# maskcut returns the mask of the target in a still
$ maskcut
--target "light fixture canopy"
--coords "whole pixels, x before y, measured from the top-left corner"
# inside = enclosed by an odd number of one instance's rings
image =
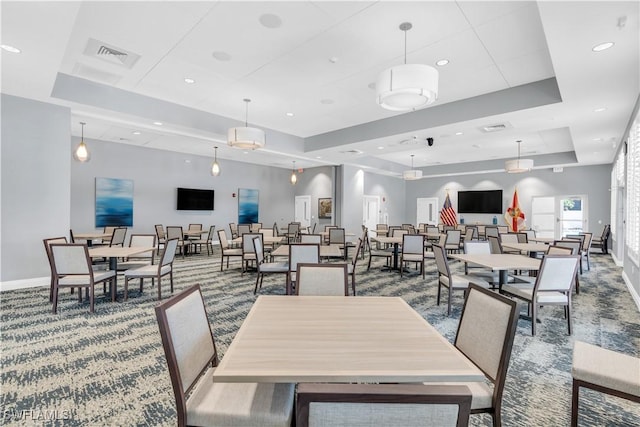
[[[518,146],[518,155],[517,159],[513,159],[505,161],[505,169],[507,173],[522,173],[531,171],[533,169],[534,163],[533,159],[524,159],[520,158],[520,148],[521,140],[517,140]]]
[[[217,161],[217,151],[218,147],[216,145],[214,148],[214,161],[211,168],[211,175],[214,176],[219,176],[221,171],[220,168],[220,167]]]
[[[413,160],[414,156],[412,153],[411,158],[411,170],[404,171],[403,174],[403,179],[406,180],[416,180],[422,178],[422,171],[420,170],[415,170],[413,164]]]
[[[295,185],[297,182],[297,176],[295,172],[295,161],[293,161],[292,173],[290,177],[290,181],[292,185]]]
[[[86,123],[84,122],[80,122],[81,126],[81,140],[73,153],[74,160],[84,163],[89,161],[91,157],[87,147],[84,141],[83,134],[84,127]]]
[[[228,129],[228,145],[240,149],[251,149],[253,150],[262,148],[265,146],[266,138],[265,132],[263,130],[256,128],[248,127],[248,105],[251,100],[246,98],[243,100],[246,104],[246,108],[245,127],[236,127]]]
[[[427,65],[406,63],[407,38],[407,31],[412,28],[412,23],[404,22],[398,28],[405,33],[405,41],[404,64],[388,68],[380,74],[376,83],[376,96],[378,104],[384,108],[393,111],[409,111],[423,108],[435,102],[438,96],[438,85],[439,73],[435,68]]]

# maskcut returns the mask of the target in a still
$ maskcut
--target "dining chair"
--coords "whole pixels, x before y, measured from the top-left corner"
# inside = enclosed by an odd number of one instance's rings
[[[587,270],[590,270],[590,251],[593,234],[589,232],[581,232],[583,233],[579,233],[584,236],[583,244],[581,250],[581,257],[585,259],[587,263]]]
[[[114,247],[118,246],[120,247],[124,247],[124,243],[126,239],[127,228],[125,227],[117,227],[113,230],[112,235],[109,244],[110,247]]]
[[[570,253],[573,255],[580,255],[581,248],[581,244],[579,240],[575,239],[563,239],[561,240],[555,240],[553,243],[554,246],[562,247],[566,248],[570,248],[572,252]],[[579,269],[576,273],[575,286],[576,294],[580,294]]]
[[[118,271],[122,271],[133,268],[141,267],[153,264],[154,260],[154,254],[156,246],[156,234],[132,234],[130,237],[129,247],[150,247],[155,249],[129,257],[124,261],[118,262],[117,267]]]
[[[309,243],[318,244],[318,245],[322,244],[322,235],[316,234],[301,234],[300,237],[300,243]]]
[[[200,234],[190,234],[185,236],[185,243],[189,245],[194,247],[194,253],[195,251],[195,246],[194,241],[196,240],[200,240],[202,235]],[[203,224],[189,223],[187,229],[188,232],[201,232],[203,229]]]
[[[384,248],[380,249],[379,242],[375,248],[371,247],[369,253],[369,258],[367,268],[368,271],[370,269],[372,260],[374,257],[379,258],[386,258],[386,264],[388,267],[393,256],[393,251],[389,248]],[[385,237],[387,236],[382,236]]]
[[[262,223],[258,222],[259,223],[251,223],[250,226],[250,231],[255,233],[259,232],[259,231],[262,227]]]
[[[468,262],[465,262],[465,275],[472,275],[480,277],[494,286],[499,283],[499,272],[492,270],[480,265]],[[491,244],[487,241],[471,241],[469,242],[464,242],[464,254],[491,254]]]
[[[167,226],[166,240],[177,239],[177,248],[181,253],[184,259],[186,253],[186,249],[188,245],[185,243],[182,226]]]
[[[446,240],[446,234],[440,234],[439,237],[438,242],[433,242],[428,245],[425,245],[424,258],[425,260],[430,259],[435,260],[435,254],[433,251],[433,245],[437,244],[444,247]]]
[[[316,264],[320,262],[320,245],[305,243],[295,243],[289,245],[289,272],[287,276],[287,294],[292,295],[294,291],[296,280],[297,267],[298,263],[314,263]]]
[[[268,242],[267,243],[266,238],[274,238],[274,230],[271,228],[261,228],[256,231],[263,235],[263,249],[265,253],[265,257],[268,258],[270,257],[270,254],[277,245],[277,244],[272,241]]]
[[[608,239],[610,235],[610,225],[608,224],[604,226],[600,236],[593,238],[592,236],[591,246],[600,248],[601,252],[605,254],[608,252]]]
[[[110,282],[111,296],[112,301],[115,301],[116,292],[115,285],[116,271],[112,270],[102,270],[94,271],[88,249],[87,244],[67,243],[51,243],[50,247],[53,260],[54,273],[53,292],[53,314],[57,313],[59,289],[63,287],[76,288],[87,288],[88,295],[90,303],[90,312],[94,313],[95,284]],[[80,294],[80,302],[82,302],[81,292]]]
[[[416,234],[403,234],[402,251],[400,257],[400,276],[403,277],[404,263],[415,263],[416,265],[420,264],[420,272],[424,280],[425,276],[424,259],[424,235]]]
[[[528,311],[531,316],[532,336],[536,335],[536,325],[539,307],[549,305],[558,305],[564,307],[564,314],[567,320],[568,334],[572,335],[571,324],[571,292],[578,267],[579,255],[546,255],[542,260],[534,286],[516,286],[508,284],[503,285],[502,292],[506,295],[521,299],[527,303],[529,307]]]
[[[157,248],[156,252],[159,256],[161,247],[165,247],[164,246],[166,240],[166,236],[163,225],[161,224],[156,224],[155,227],[154,225],[157,239]]]
[[[181,427],[189,425],[205,426],[290,427],[293,419],[294,391],[294,384],[246,383],[221,383],[214,380],[212,374],[219,362],[214,338],[212,333],[200,287],[196,284],[155,307],[155,311],[176,404],[177,424]]]
[[[49,265],[50,269],[50,290],[49,299],[51,303],[53,300],[53,294],[55,275],[55,270],[50,245],[56,243],[68,243],[67,238],[64,236],[60,237],[43,239],[43,242]],[[75,288],[71,288],[71,292],[72,294]],[[80,301],[82,297],[80,294]]]
[[[218,235],[220,243],[221,249],[221,258],[220,271],[223,271],[223,268],[225,257],[227,261],[227,268],[229,268],[229,261],[231,257],[239,257],[242,261],[243,253],[241,248],[231,248],[228,241],[225,230],[218,230]]]
[[[262,233],[252,233],[250,232],[242,234],[242,270],[241,275],[248,271],[249,265],[254,263],[256,260],[256,255],[254,250],[253,239],[255,237],[259,237],[262,243],[262,247],[264,247],[264,241]]]
[[[150,264],[140,267],[127,270],[124,273],[125,282],[124,287],[124,300],[128,300],[128,283],[130,279],[140,279],[140,293],[143,293],[143,282],[145,278],[152,278],[152,286],[157,278],[158,296],[158,300],[161,300],[161,278],[167,275],[169,275],[171,293],[173,293],[173,263],[175,256],[178,243],[178,239],[168,239],[162,254],[157,265]]]
[[[517,242],[520,243],[528,243],[528,234],[525,232],[519,232],[515,233],[517,237]]]
[[[263,279],[265,274],[283,274],[287,275],[289,271],[289,267],[288,262],[266,262],[264,254],[263,242],[257,235],[252,239],[254,247],[254,252],[256,256],[257,275],[254,290],[255,295],[257,292],[258,288],[262,288]],[[286,279],[285,281],[285,287],[286,285]]]
[[[238,237],[242,237],[244,234],[249,233],[251,232],[251,228],[250,224],[239,224],[237,228],[238,232]]]
[[[520,243],[518,237],[516,233],[500,233],[498,237],[502,248],[502,253],[516,254],[520,254],[520,251],[515,249],[508,249],[510,248],[505,249],[504,244],[513,243]]]
[[[234,223],[229,223],[229,224],[231,239],[234,239],[238,237],[238,232],[237,225]]]
[[[461,231],[458,229],[453,229],[451,230],[447,230],[446,237],[445,248],[448,254],[453,252],[460,253]]]
[[[463,385],[442,385],[438,386],[414,384],[324,384],[304,383],[298,385],[295,410],[297,427],[354,427],[370,426],[403,427],[433,426],[444,427],[463,427],[468,425],[472,398],[469,389]]]
[[[576,240],[580,242],[579,251],[578,249],[578,254],[581,255],[579,264],[579,268],[580,274],[583,274],[583,267],[582,258],[583,260],[582,253],[583,249],[586,239],[586,235],[582,234],[568,234],[562,239],[565,240]]]
[[[103,234],[108,235],[102,239],[102,244],[107,245],[109,245],[110,242],[113,234],[113,231],[118,227],[114,226],[105,226],[103,229]]]
[[[489,288],[489,283],[483,279],[477,276],[452,274],[449,267],[446,251],[444,246],[440,245],[433,245],[433,249],[438,275],[437,305],[440,305],[441,290],[443,286],[448,289],[447,306],[447,315],[451,316],[451,304],[453,291],[460,290],[466,294],[470,284],[475,284],[484,288]]]
[[[501,411],[504,387],[517,328],[519,309],[517,302],[500,294],[485,289],[471,283],[467,292],[454,343],[455,347],[459,350],[475,365],[483,372],[488,382],[436,383],[424,383],[428,385],[449,385],[458,384],[467,386],[471,392],[472,397],[471,406],[471,414],[487,413],[491,415],[494,427],[501,427]]]
[[[353,255],[351,262],[347,265],[348,269],[347,273],[351,277],[351,281],[352,293],[354,297],[356,294],[356,265],[359,257],[358,253],[362,250],[364,253],[364,245],[363,241],[360,237],[356,246],[356,250]]]
[[[329,229],[329,239],[328,243],[331,245],[339,245],[340,249],[344,251],[344,259],[346,260],[348,256],[348,247],[346,244],[346,238],[345,229],[336,227]]]
[[[307,296],[348,296],[348,269],[347,264],[326,263],[322,264],[318,263],[298,263],[296,269],[296,279],[295,294]]]
[[[486,226],[485,229],[485,239],[489,240],[488,239],[488,237],[492,236],[497,237],[499,236],[499,231],[497,226]]]
[[[215,230],[215,226],[211,225],[207,234],[206,238],[199,238],[194,240],[190,242],[194,247],[194,249],[200,248],[200,252],[203,245],[207,248],[207,256],[213,254],[213,241]]]
[[[288,223],[286,236],[287,237],[287,241],[290,245],[292,243],[298,242],[300,230],[300,224],[295,222]]]
[[[497,226],[498,230],[498,234],[508,233],[510,231],[508,226]]]
[[[503,249],[498,236],[488,235],[487,239],[490,244],[492,254],[501,254],[503,253]]]

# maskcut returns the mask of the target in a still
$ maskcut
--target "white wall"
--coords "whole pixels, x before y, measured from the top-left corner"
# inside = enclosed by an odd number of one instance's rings
[[[1,282],[48,276],[50,272],[42,240],[51,237],[69,236],[70,214],[69,164],[72,158],[69,148],[70,132],[70,110],[66,108],[2,94],[1,126],[1,175],[0,278]]]

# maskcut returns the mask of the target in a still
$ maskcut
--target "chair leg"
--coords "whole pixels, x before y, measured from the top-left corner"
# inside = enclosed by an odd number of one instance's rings
[[[53,314],[54,314],[58,313],[57,312],[58,292],[59,290],[58,286],[54,285],[52,297],[53,307],[52,306]]]
[[[125,276],[124,290],[124,294],[123,301],[127,301],[128,299],[128,287],[129,277],[127,277]]]
[[[143,291],[143,284],[144,278],[140,278],[140,284],[139,282],[140,289],[140,293],[144,292]]]
[[[90,302],[90,313],[94,313],[94,295],[95,291],[94,286],[89,286],[88,289],[89,296]],[[116,286],[112,286],[112,289],[116,288],[114,287]]]
[[[256,276],[256,281],[254,289],[254,296],[257,292],[258,286],[261,276],[262,278],[262,273],[258,273],[257,278]]]
[[[535,336],[536,332],[536,328],[537,316],[538,307],[536,303],[532,302],[531,305],[531,314],[532,332],[532,336]]]
[[[451,283],[450,286],[448,288],[448,301],[447,316],[450,316],[451,314],[451,306],[452,290]]]
[[[173,284],[173,273],[174,272],[170,271],[170,290],[173,295],[174,289]],[[160,283],[160,277],[159,279],[159,285]]]
[[[160,302],[161,298],[161,277],[158,277],[158,299]]]
[[[579,386],[577,382],[573,380],[572,391],[572,395],[571,418],[571,427],[577,427],[578,423],[578,413],[579,391]]]
[[[570,300],[569,303],[566,307],[566,311],[568,328],[568,335],[572,335],[572,326],[571,313]]]
[[[355,269],[354,267],[354,271],[352,275],[352,288],[353,296],[356,296],[356,284],[355,273]]]

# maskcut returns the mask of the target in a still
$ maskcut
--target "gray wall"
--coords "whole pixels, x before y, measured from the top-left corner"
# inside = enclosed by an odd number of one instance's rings
[[[7,281],[49,276],[49,268],[41,239],[51,237],[68,236],[70,220],[70,191],[69,187],[71,154],[69,149],[70,131],[70,111],[66,108],[2,94],[1,99],[1,200],[0,253],[0,281]]]
[[[550,169],[534,170],[525,174],[494,173],[448,177],[429,178],[407,182],[406,210],[409,222],[416,223],[416,198],[429,197],[438,197],[441,209],[448,188],[453,207],[457,211],[457,191],[469,190],[503,189],[503,215],[497,215],[499,224],[504,224],[504,212],[511,203],[515,187],[517,187],[520,206],[526,216],[527,226],[531,226],[531,201],[534,196],[588,195],[588,229],[598,234],[604,225],[610,222],[610,165],[590,166],[565,168],[563,173],[553,173]],[[464,214],[465,223],[476,223],[490,224],[493,216],[488,214]]]
[[[298,181],[294,188],[295,190],[295,196],[311,195],[311,227],[316,223],[316,232],[324,231],[324,225],[332,225],[334,218],[326,219],[322,219],[318,218],[318,198],[333,198],[333,179],[335,167],[330,166],[305,169],[303,173],[297,173]],[[288,221],[278,222],[279,226],[284,227]],[[292,212],[289,218],[293,218],[294,212]],[[334,212],[335,210],[335,202],[334,205]]]
[[[134,181],[134,217],[131,232],[154,233],[154,224],[186,226],[190,223],[202,223],[204,228],[215,225],[217,231],[223,227],[228,231],[229,222],[238,222],[238,188],[259,189],[259,219],[266,226],[271,227],[274,221],[290,221],[293,217],[294,190],[289,183],[290,170],[219,159],[221,174],[217,177],[210,176],[211,158],[101,141],[85,140],[92,154],[91,162],[83,164],[74,161],[71,166],[71,227],[78,232],[95,230],[95,177],[130,179]],[[214,211],[176,211],[176,187],[211,189],[215,190]],[[71,145],[77,144],[75,138]]]
[[[402,179],[370,173],[365,173],[364,186],[364,195],[376,196],[380,196],[380,223],[384,222],[385,215],[388,215],[388,223],[391,225],[399,225],[408,221],[411,216],[411,212],[405,212],[406,199],[405,190],[405,183]]]

